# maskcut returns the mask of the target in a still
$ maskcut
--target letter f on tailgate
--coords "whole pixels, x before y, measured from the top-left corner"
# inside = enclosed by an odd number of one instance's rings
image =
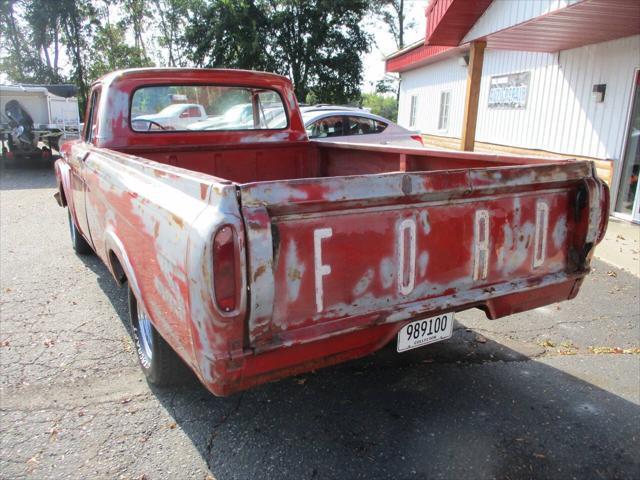
[[[322,256],[321,243],[322,239],[332,237],[332,228],[323,228],[314,230],[314,250],[315,272],[315,286],[317,313],[322,312],[323,308],[323,290],[322,277],[331,274],[331,266],[322,264]]]

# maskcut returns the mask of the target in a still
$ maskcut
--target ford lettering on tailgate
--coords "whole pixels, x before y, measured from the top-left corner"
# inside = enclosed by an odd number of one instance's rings
[[[379,207],[367,214],[366,209],[287,216],[272,219],[278,230],[280,250],[276,255],[273,325],[284,330],[312,324],[317,321],[365,315],[371,312],[388,314],[400,305],[431,298],[449,295],[475,288],[489,288],[493,284],[562,271],[567,261],[568,191],[551,191],[546,193],[528,194],[446,204]]]

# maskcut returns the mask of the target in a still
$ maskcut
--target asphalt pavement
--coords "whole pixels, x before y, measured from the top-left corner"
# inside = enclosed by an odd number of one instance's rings
[[[393,345],[370,357],[273,383],[227,398],[214,398],[194,380],[172,391],[149,388],[137,366],[127,318],[126,291],[117,287],[97,256],[77,257],[71,249],[65,211],[54,202],[55,180],[50,164],[2,167],[0,183],[0,478],[201,479],[581,479],[640,479],[640,278],[597,259],[577,299],[492,322],[477,310],[458,314],[453,339],[398,355]]]

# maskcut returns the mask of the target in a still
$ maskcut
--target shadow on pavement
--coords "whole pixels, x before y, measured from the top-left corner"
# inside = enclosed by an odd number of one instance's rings
[[[297,479],[383,479],[440,478],[449,479],[608,478],[640,478],[640,407],[599,387],[491,340],[479,344],[474,333],[457,324],[452,340],[398,355],[393,344],[370,357],[260,387],[228,398],[215,398],[194,380],[183,387],[170,390],[153,389],[156,396],[191,440],[217,480],[258,478]],[[125,288],[118,288],[105,267],[96,256],[85,256],[82,261],[98,275],[98,282],[129,331]]]
[[[8,162],[0,160],[0,190],[18,190],[29,189],[56,188],[56,183],[55,174],[53,168],[53,164],[59,156],[55,156],[50,160],[44,160],[35,158],[29,159],[14,160]]]

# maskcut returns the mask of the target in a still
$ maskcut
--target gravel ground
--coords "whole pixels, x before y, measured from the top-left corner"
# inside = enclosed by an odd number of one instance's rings
[[[35,165],[3,168],[0,184],[0,290],[0,478],[249,479],[387,479],[439,478],[446,479],[526,479],[530,478],[587,479],[640,478],[640,355],[615,351],[640,348],[639,279],[597,260],[577,299],[491,322],[478,311],[460,313],[452,340],[399,355],[392,345],[374,356],[268,385],[226,399],[214,398],[194,381],[181,388],[166,391],[149,388],[138,368],[127,323],[126,291],[118,288],[96,256],[76,257],[71,250],[65,212],[52,199],[56,181],[50,167]]]

